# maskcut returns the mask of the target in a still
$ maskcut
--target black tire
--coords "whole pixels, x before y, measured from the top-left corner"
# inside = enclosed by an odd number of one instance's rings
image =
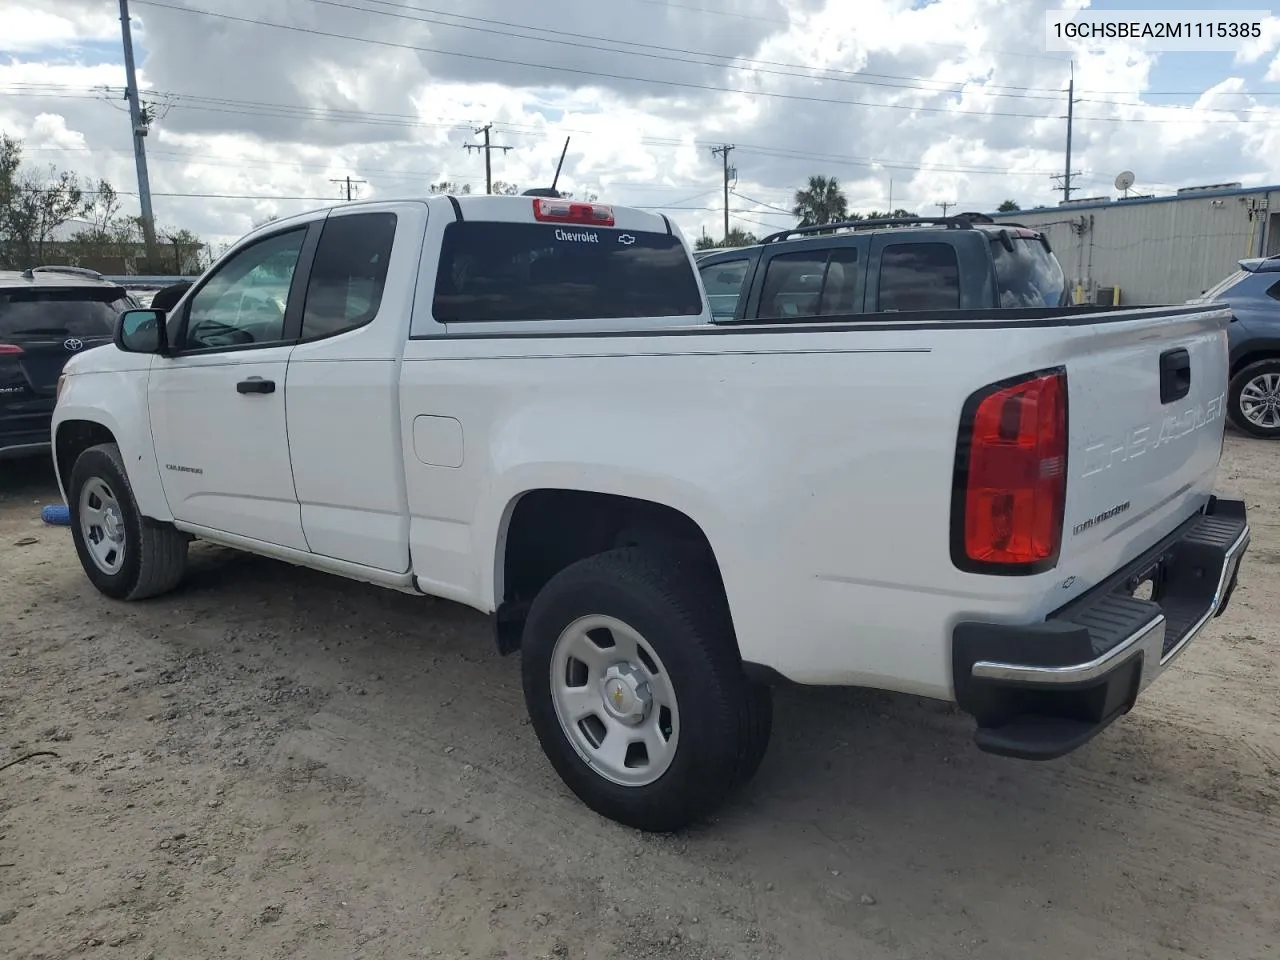
[[[720,583],[701,563],[677,560],[670,552],[628,546],[590,557],[565,568],[549,581],[533,601],[525,626],[522,645],[523,688],[532,726],[550,762],[569,788],[590,808],[608,818],[637,829],[658,832],[676,831],[708,815],[755,773],[766,750],[773,718],[770,688],[750,682],[743,671]],[[558,639],[570,623],[589,614],[613,617],[637,631],[653,648],[670,678],[680,717],[680,734],[670,766],[656,781],[640,786],[623,786],[598,774],[579,754],[560,724],[551,693],[551,664]]]
[[[1246,417],[1242,407],[1242,396],[1245,386],[1259,376],[1270,374],[1280,377],[1280,358],[1257,361],[1243,368],[1230,381],[1228,391],[1228,403],[1227,412],[1232,424],[1242,432],[1254,437],[1265,439],[1280,439],[1280,425],[1269,427],[1253,423]]]
[[[138,600],[166,593],[178,585],[185,575],[189,537],[168,524],[143,517],[135,500],[118,446],[112,442],[91,447],[82,452],[73,465],[67,491],[73,541],[86,576],[100,592],[114,599]],[[123,560],[118,570],[113,572],[102,570],[94,559],[81,520],[81,498],[86,485],[95,480],[104,483],[114,495],[120,516],[120,526],[124,533]]]

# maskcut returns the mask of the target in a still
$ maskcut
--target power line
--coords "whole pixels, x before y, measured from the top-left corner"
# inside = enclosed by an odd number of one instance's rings
[[[691,62],[709,66],[724,67],[762,74],[837,81],[942,93],[955,93],[965,82],[936,81],[886,74],[865,73],[837,68],[814,68],[799,64],[711,53],[703,51],[572,32],[413,6],[388,0],[365,1],[414,13],[397,13],[335,0],[306,0],[313,4],[532,41],[599,51],[602,43],[660,51],[655,54],[623,49],[609,51],[625,55],[686,64]],[[982,84],[978,91],[989,95],[1031,99],[1058,100],[1061,94],[1054,88],[1043,88]],[[532,36],[499,29],[505,27],[554,35],[550,37]],[[704,60],[689,61],[689,57],[707,57],[731,62],[726,64],[710,63]],[[437,18],[443,16],[472,23],[455,23]],[[802,71],[798,73],[780,71],[769,67],[779,67]],[[933,82],[943,86],[929,87],[921,84]],[[999,94],[1000,88],[1016,92]],[[567,37],[573,40],[560,40],[553,37]],[[817,76],[820,72],[836,76]]]
[[[918,112],[1029,119],[1046,119],[1042,114],[954,109],[948,107],[902,104],[819,97],[773,91],[754,90],[605,72],[447,50],[391,41],[347,35],[300,26],[283,24],[186,7],[154,0],[134,0],[140,4],[191,14],[333,39],[357,42],[376,46],[528,68],[560,73],[715,92],[732,93],[783,100],[832,104],[845,107],[857,106]],[[1185,121],[1153,118],[1089,117],[1092,122],[1145,123],[1180,123]],[[1222,122],[1244,122],[1238,119]]]
[[[169,102],[191,109],[269,117],[279,116],[297,119],[323,119],[331,122],[368,123],[375,125],[398,124],[463,130],[463,122],[435,124],[417,121],[410,115],[384,114],[360,114],[354,111],[336,111],[332,109],[204,97],[197,95],[148,91],[153,98],[170,98]],[[883,158],[820,153],[753,144],[739,143],[736,148],[752,154],[783,159],[794,159],[831,165],[979,175],[1039,177],[1049,175],[1046,170],[1021,170],[999,167],[935,165]],[[642,145],[685,148],[690,142],[678,138],[642,137],[637,139]],[[492,126],[507,128],[515,133],[544,133],[546,128],[499,121]],[[561,132],[598,136],[600,131],[571,128],[556,128]],[[236,105],[237,109],[205,107],[199,104],[206,101],[219,104]],[[709,147],[714,143],[695,139],[693,145]]]

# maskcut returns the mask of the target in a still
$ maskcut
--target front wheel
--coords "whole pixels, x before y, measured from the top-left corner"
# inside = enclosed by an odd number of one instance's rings
[[[142,517],[126,474],[119,448],[113,443],[95,445],[82,452],[73,465],[67,491],[72,533],[76,551],[86,575],[100,592],[115,599],[137,600],[163,593],[175,588],[185,573],[188,537],[168,524]]]
[[[533,601],[525,628],[522,649],[523,688],[532,725],[552,765],[574,793],[594,811],[625,825],[649,831],[675,831],[708,814],[754,773],[767,745],[772,712],[769,688],[753,685],[743,673],[725,603],[717,582],[699,563],[663,552],[628,546],[579,561],[554,576]]]
[[[1269,359],[1256,362],[1244,368],[1231,379],[1228,392],[1228,413],[1233,424],[1242,431],[1252,436],[1267,439],[1280,438],[1280,359]]]

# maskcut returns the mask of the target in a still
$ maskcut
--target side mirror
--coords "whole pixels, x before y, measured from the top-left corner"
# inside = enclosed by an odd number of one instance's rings
[[[125,352],[154,354],[163,352],[167,347],[167,340],[164,311],[147,309],[132,309],[123,312],[118,320],[113,339],[115,346]]]

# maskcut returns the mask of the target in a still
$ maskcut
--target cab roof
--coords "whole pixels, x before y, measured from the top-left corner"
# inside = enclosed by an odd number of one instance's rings
[[[526,196],[433,194],[428,196],[405,196],[352,201],[333,204],[269,222],[252,230],[245,237],[256,235],[291,225],[320,219],[334,212],[350,212],[363,207],[378,207],[388,204],[421,202],[432,208],[452,207],[455,219],[497,222],[561,224],[567,228],[592,227],[673,234],[677,229],[665,215],[597,200],[590,202]],[[534,214],[536,204],[557,202],[579,207],[609,208],[613,215],[614,223],[578,221],[540,221]]]

